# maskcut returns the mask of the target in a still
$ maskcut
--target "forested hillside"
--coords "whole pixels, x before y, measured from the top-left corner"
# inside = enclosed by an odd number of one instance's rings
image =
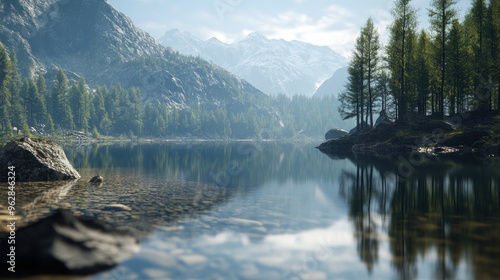
[[[341,121],[335,108],[335,97],[328,97],[321,99],[298,96],[291,98],[282,95],[272,98],[263,95],[254,97],[253,104],[262,104],[261,108],[254,109],[243,102],[249,102],[246,98],[235,99],[229,105],[201,104],[184,107],[176,107],[164,102],[143,98],[141,91],[133,87],[127,89],[120,85],[92,89],[83,78],[70,82],[64,72],[60,70],[47,82],[44,76],[40,75],[32,79],[22,79],[16,67],[17,63],[15,53],[9,53],[0,43],[0,128],[4,136],[39,134],[61,135],[73,133],[77,131],[87,135],[124,136],[158,137],[162,138],[183,137],[218,138],[224,139],[263,138],[323,137],[324,132],[333,127],[351,128],[352,123]],[[267,108],[274,108],[274,115],[261,113]],[[46,84],[52,85],[49,89]],[[147,63],[139,61],[135,63]]]

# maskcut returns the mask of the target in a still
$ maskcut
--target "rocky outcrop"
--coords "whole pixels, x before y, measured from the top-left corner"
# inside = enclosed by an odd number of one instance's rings
[[[430,133],[434,133],[439,131],[441,133],[449,132],[454,130],[454,127],[449,123],[444,120],[440,119],[433,119],[427,116],[417,113],[413,112],[409,112],[395,123],[396,128],[400,131],[415,131]]]
[[[363,132],[371,129],[371,128],[366,122],[362,121],[361,123],[349,131],[349,133],[350,135],[355,134],[359,132]]]
[[[441,143],[444,146],[456,147],[460,146],[464,146],[473,147],[478,145],[480,140],[484,140],[488,138],[493,134],[491,131],[482,129],[477,129],[473,130],[467,130],[462,133],[457,134],[446,140]]]
[[[393,124],[385,113],[381,113],[376,126],[372,129],[366,129],[356,133],[357,128],[352,129],[349,136],[331,140],[320,145],[318,149],[330,155],[344,155],[348,152],[353,154],[384,155],[407,154],[415,151],[433,154],[454,154],[480,153],[487,156],[498,155],[499,151],[498,139],[493,131],[484,128],[486,124],[494,128],[495,120],[499,119],[496,115],[486,114],[465,118],[460,129],[454,129],[451,123],[444,120],[436,119],[419,114],[410,112]],[[360,124],[360,128],[366,126]]]
[[[333,139],[321,144],[321,145],[317,147],[319,150],[330,155],[334,155],[339,157],[341,158],[348,155],[352,154],[352,148],[354,144],[353,141],[352,137],[340,137],[342,138]]]
[[[46,181],[50,181],[71,180],[80,178],[79,174],[73,167],[68,160],[61,146],[48,140],[38,139],[23,138],[19,140],[13,140],[6,145],[0,158],[0,166],[4,171],[10,166],[14,166],[16,181],[21,182]],[[7,181],[7,172],[0,172],[0,180]]]
[[[137,239],[124,232],[118,231],[95,221],[78,218],[67,212],[58,210],[55,214],[17,231],[15,238],[16,242],[15,249],[15,276],[20,277],[40,275],[87,275],[108,269],[128,258],[138,251],[139,247]],[[10,246],[6,240],[2,240],[0,247],[0,252],[10,252]],[[0,276],[14,276],[11,272],[6,269],[0,272]],[[2,263],[6,263],[7,253],[1,255]]]
[[[381,124],[393,124],[393,121],[390,119],[385,110],[382,110],[380,113],[380,114],[375,123],[374,128],[378,127]]]
[[[326,133],[325,138],[326,140],[335,139],[344,136],[348,135],[348,133],[346,130],[342,129],[331,129]]]

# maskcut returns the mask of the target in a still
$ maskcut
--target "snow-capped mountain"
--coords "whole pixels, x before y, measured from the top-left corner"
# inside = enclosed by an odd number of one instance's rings
[[[323,82],[330,77],[338,69],[347,65],[348,59],[338,54],[329,48],[318,46],[303,42],[269,39],[257,32],[249,34],[246,38],[236,43],[228,44],[222,42],[215,38],[204,41],[188,33],[174,29],[167,32],[158,40],[160,44],[174,49],[185,55],[198,56],[221,66],[251,83],[260,90],[270,95],[283,94],[290,96],[298,94],[312,96]]]

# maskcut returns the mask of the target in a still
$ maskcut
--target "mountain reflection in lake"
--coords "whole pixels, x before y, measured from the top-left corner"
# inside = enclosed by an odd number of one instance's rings
[[[419,279],[493,279],[499,275],[500,239],[500,165],[494,161],[468,164],[442,160],[421,165],[403,176],[399,176],[400,168],[397,161],[376,159],[331,159],[308,144],[242,143],[168,143],[65,147],[68,157],[83,177],[78,182],[57,187],[60,192],[50,193],[52,204],[32,201],[43,194],[24,199],[26,208],[18,213],[29,220],[36,213],[44,213],[56,208],[62,208],[130,230],[142,240],[140,252],[114,269],[91,277],[91,279]],[[87,184],[88,179],[97,174],[103,175],[105,182],[99,186]],[[130,207],[133,211],[111,211],[105,206],[118,203]]]

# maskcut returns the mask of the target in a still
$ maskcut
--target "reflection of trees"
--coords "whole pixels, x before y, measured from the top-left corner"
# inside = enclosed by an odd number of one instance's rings
[[[311,152],[305,149],[314,150],[313,146],[305,146],[290,144],[258,142],[242,142],[224,143],[210,142],[206,143],[200,142],[185,143],[181,142],[167,142],[163,143],[147,143],[135,144],[131,143],[86,145],[77,147],[67,146],[65,150],[68,158],[73,164],[77,170],[88,168],[103,169],[111,171],[121,168],[132,168],[139,171],[143,174],[162,174],[169,178],[183,179],[210,183],[214,183],[213,174],[226,173],[230,175],[231,183],[227,186],[257,186],[270,180],[288,181],[291,177],[295,180],[303,180],[309,178],[323,178],[327,181],[336,181],[337,177],[331,170],[331,160],[320,153]]]
[[[434,279],[453,279],[457,277],[456,272],[461,262],[467,262],[476,279],[493,279],[495,275],[500,275],[498,260],[500,256],[500,173],[497,164],[480,166],[445,162],[429,162],[420,166],[407,179],[397,175],[397,162],[389,160],[362,160],[356,159],[357,168],[355,172],[344,171],[341,180],[341,194],[349,203],[349,215],[354,227],[357,244],[358,253],[370,273],[377,260],[381,231],[385,231],[388,235],[393,264],[401,279],[412,279],[417,277],[417,262],[420,257],[429,257],[431,252],[435,252],[437,259],[433,273]]]
[[[356,174],[348,173],[344,172],[341,179],[341,191],[344,197],[349,197],[349,215],[353,222],[355,235],[358,240],[357,247],[358,254],[367,267],[368,271],[371,273],[373,269],[373,265],[377,262],[379,245],[378,230],[377,226],[372,216],[372,201],[380,198],[381,192],[377,192],[374,188],[373,173],[374,169],[373,166],[366,166],[358,165],[356,169]]]

